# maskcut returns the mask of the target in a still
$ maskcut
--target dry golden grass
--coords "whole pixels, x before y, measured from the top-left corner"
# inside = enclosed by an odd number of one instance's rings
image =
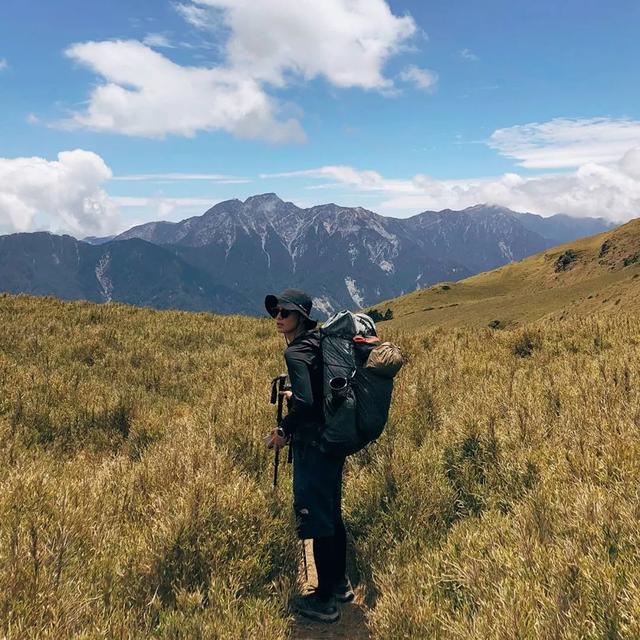
[[[379,596],[369,619],[375,638],[640,638],[640,537],[637,524],[640,513],[640,390],[640,320],[636,317],[602,317],[536,323],[515,331],[455,329],[393,335],[412,358],[397,387],[390,429],[370,465],[361,469],[348,486],[348,504],[360,551],[360,562],[367,567]]]
[[[286,605],[295,588],[299,549],[290,518],[290,473],[284,468],[278,494],[270,490],[272,457],[260,444],[275,415],[268,401],[268,380],[282,369],[282,343],[267,320],[148,310],[23,296],[1,296],[0,301],[0,633],[10,638],[287,638],[293,626]],[[409,361],[398,378],[390,423],[381,441],[349,461],[345,486],[345,517],[357,558],[352,570],[366,589],[372,638],[562,638],[640,638],[640,493],[640,318],[605,314],[541,321],[513,330],[459,328],[406,332],[383,322],[383,337],[400,343]]]
[[[269,486],[271,458],[259,443],[274,419],[268,401],[269,376],[280,371],[278,340],[266,326],[249,319],[174,312],[161,313],[119,305],[97,305],[81,302],[65,303],[50,299],[4,296],[0,297],[0,632],[11,638],[122,637],[204,638],[285,637],[288,621],[284,611],[298,560],[285,490],[274,496]]]

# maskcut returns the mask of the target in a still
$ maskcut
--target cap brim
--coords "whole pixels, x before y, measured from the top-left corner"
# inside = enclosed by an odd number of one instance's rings
[[[279,305],[280,308],[298,312],[303,317],[308,328],[312,329],[316,327],[319,322],[309,317],[305,310],[295,303],[279,298],[275,295],[272,294],[265,297],[265,308],[271,317],[275,318],[277,314],[276,309]]]
[[[278,303],[278,299],[277,296],[271,294],[266,296],[264,302],[267,313],[274,318],[275,316],[274,310]]]
[[[275,317],[277,313],[275,308],[279,306],[280,308],[298,312],[302,315],[305,316],[304,310],[294,303],[281,299],[274,295],[269,295],[265,297],[265,307],[268,313],[273,317]]]

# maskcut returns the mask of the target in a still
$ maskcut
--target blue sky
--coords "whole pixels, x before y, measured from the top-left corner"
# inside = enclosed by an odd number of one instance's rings
[[[484,201],[543,214],[601,215],[618,221],[636,216],[640,210],[640,84],[638,80],[640,5],[637,1],[545,0],[535,3],[498,1],[272,0],[202,0],[89,3],[73,0],[19,2],[6,0],[0,6],[0,232],[47,229],[75,234],[116,232],[144,220],[182,218],[200,213],[219,200],[271,191],[304,206],[331,201],[403,217],[428,209],[460,208]]]

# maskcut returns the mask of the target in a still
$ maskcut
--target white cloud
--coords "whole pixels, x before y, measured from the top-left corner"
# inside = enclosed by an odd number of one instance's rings
[[[276,178],[300,177],[323,181],[307,188],[333,189],[347,187],[359,193],[376,194],[380,199],[379,210],[392,215],[410,215],[428,209],[459,209],[481,203],[496,204],[520,211],[528,211],[544,215],[565,213],[576,216],[602,216],[616,221],[640,216],[640,122],[595,118],[586,120],[557,119],[546,123],[536,123],[497,130],[490,138],[489,146],[508,156],[516,158],[526,167],[552,168],[576,167],[572,172],[525,176],[514,173],[476,179],[438,180],[422,174],[407,178],[389,179],[374,171],[339,165],[261,176]]]
[[[192,4],[177,4],[175,7],[182,17],[193,26],[199,29],[210,31],[217,31],[221,25],[219,15],[213,10]]]
[[[223,24],[230,32],[227,47],[229,65],[250,74],[254,78],[280,86],[285,85],[287,73],[297,74],[307,80],[317,77],[323,77],[336,87],[358,87],[368,89],[389,89],[393,82],[383,75],[383,66],[418,30],[411,16],[395,16],[385,0],[323,0],[321,11],[316,0],[194,0],[191,6],[213,9],[209,23]]]
[[[459,53],[460,57],[467,61],[474,62],[479,61],[479,57],[473,52],[469,49],[465,48],[459,51]]]
[[[389,179],[374,171],[362,171],[349,166],[328,166],[307,170],[260,176],[272,178],[308,178],[334,181],[320,184],[321,188],[348,187],[360,193],[375,193],[382,199],[376,209],[390,215],[411,215],[425,210],[460,209],[480,203],[486,203],[504,206],[517,211],[527,211],[544,215],[563,213],[576,216],[601,216],[617,222],[640,216],[640,147],[627,151],[617,164],[609,165],[586,163],[573,172],[561,174],[547,174],[530,177],[509,173],[499,176],[474,179],[438,180],[422,174],[404,179]]]
[[[90,68],[105,78],[106,82],[93,90],[87,112],[74,114],[72,118],[59,124],[68,128],[86,127],[93,130],[119,132],[127,135],[159,138],[172,134],[192,137],[200,130],[225,130],[241,138],[260,138],[273,142],[304,141],[304,134],[297,120],[278,121],[278,105],[267,96],[256,81],[231,70],[220,68],[211,69],[180,66],[157,52],[136,41],[115,41],[111,42],[91,42],[73,45],[65,52],[68,56]]]
[[[389,58],[401,51],[418,30],[412,17],[394,15],[385,0],[323,0],[321,11],[316,0],[195,0],[175,5],[180,14],[191,24],[222,43],[220,66],[192,67],[177,64],[149,47],[167,47],[171,44],[162,33],[149,34],[143,43],[135,41],[80,42],[67,49],[66,55],[94,71],[103,80],[91,93],[87,111],[74,114],[61,125],[146,137],[161,137],[168,135],[194,136],[198,131],[224,130],[240,138],[264,139],[273,142],[301,142],[306,138],[297,119],[279,119],[279,103],[264,90],[267,85],[281,89],[294,80],[322,78],[337,88],[353,87],[391,92],[394,82],[385,76],[384,67]],[[433,85],[434,78],[431,72],[414,68],[408,71],[407,79],[422,88]]]
[[[411,65],[404,69],[399,76],[402,81],[413,84],[415,86],[419,89],[433,93],[435,90],[438,79],[438,75],[434,72],[427,69],[422,69],[414,65]]]
[[[2,71],[8,68],[9,65],[8,64],[7,60],[3,58],[0,58],[0,71]]]
[[[334,180],[334,183],[320,185],[320,188],[333,188],[338,184],[346,185],[360,191],[373,192],[418,193],[419,191],[411,180],[396,180],[384,178],[380,173],[370,170],[359,170],[346,165],[332,165],[306,170],[269,174],[261,174],[260,178],[280,178],[303,177]]]
[[[143,44],[150,47],[161,48],[176,48],[174,46],[166,35],[161,33],[151,33],[147,34],[143,40]]]
[[[630,147],[640,144],[640,122],[627,119],[598,118],[580,119],[557,118],[548,122],[524,124],[496,130],[491,136],[488,142],[489,146],[504,155],[517,160],[519,165],[528,168],[553,169],[577,167],[586,163],[608,163],[617,161]]]
[[[619,165],[621,170],[627,175],[640,181],[640,146],[628,150],[620,161]]]
[[[111,177],[111,171],[99,155],[78,149],[59,153],[56,161],[49,161],[41,157],[0,158],[0,232],[5,233],[34,231],[36,216],[41,215],[50,220],[50,230],[67,232],[73,234],[108,234],[119,226],[118,210],[101,185]]]
[[[116,176],[112,177],[112,181],[138,181],[161,182],[198,181],[207,181],[214,182],[218,184],[245,184],[252,181],[248,178],[219,174],[178,173],[158,173],[156,174],[135,174]]]
[[[640,181],[634,180],[617,169],[595,164],[586,164],[570,174],[550,174],[532,177],[524,177],[514,173],[508,173],[501,176],[472,180],[435,180],[427,176],[415,176],[412,180],[421,192],[415,195],[402,195],[390,194],[380,207],[385,211],[416,211],[447,208],[458,209],[480,203],[489,203],[507,207],[517,211],[527,211],[544,215],[564,213],[578,217],[599,216],[615,221],[625,220],[640,216]]]

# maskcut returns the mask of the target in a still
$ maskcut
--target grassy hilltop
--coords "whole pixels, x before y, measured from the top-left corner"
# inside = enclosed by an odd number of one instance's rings
[[[285,464],[278,494],[270,490],[272,455],[261,447],[261,438],[273,423],[274,411],[267,403],[270,378],[282,370],[282,343],[268,320],[162,311],[2,294],[0,298],[0,634],[11,638],[288,638],[293,625],[285,604],[293,589],[299,556],[290,516],[290,473]],[[571,315],[564,317],[547,319],[510,330],[454,327],[407,331],[390,322],[379,325],[384,338],[398,342],[408,359],[397,381],[390,423],[379,443],[349,461],[345,487],[345,516],[358,559],[351,572],[365,586],[372,637],[389,639],[640,638],[640,494],[640,319],[634,314]]]
[[[472,326],[483,327],[493,322],[501,327],[519,325],[546,316],[561,317],[567,314],[586,316],[601,310],[640,312],[640,218],[611,231],[561,245],[518,262],[456,282],[442,283],[375,305],[379,309],[391,309],[393,313],[393,324],[399,328]]]

